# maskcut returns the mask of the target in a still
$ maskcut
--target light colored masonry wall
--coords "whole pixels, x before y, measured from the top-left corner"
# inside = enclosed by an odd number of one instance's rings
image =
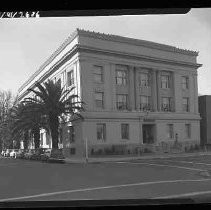
[[[172,120],[174,121],[161,121],[158,123],[157,124],[157,143],[162,142],[169,142],[174,143],[175,139],[169,139],[167,135],[167,124],[173,124],[174,126],[174,136],[177,132],[178,136],[178,141],[181,142],[186,143],[190,143],[190,141],[194,141],[192,142],[195,143],[199,144],[200,142],[199,121],[190,121],[184,120],[176,121]],[[191,124],[191,138],[187,139],[185,136],[185,124]]]
[[[85,118],[84,122],[75,124],[75,132],[76,142],[68,146],[67,133],[64,133],[64,146],[68,157],[70,154],[69,147],[76,147],[76,155],[84,156],[84,140],[87,138],[90,144],[103,144],[97,141],[96,130],[96,123],[106,123],[106,140],[105,144],[118,143],[138,143],[142,142],[142,127],[143,119],[146,114],[138,110],[139,104],[139,98],[141,93],[147,94],[153,96],[153,106],[156,112],[150,112],[147,117],[154,119],[156,127],[156,143],[163,141],[172,141],[167,138],[166,123],[174,123],[174,131],[179,134],[179,138],[184,140],[184,127],[185,123],[191,123],[191,141],[199,141],[200,134],[199,129],[198,99],[197,78],[197,70],[193,67],[196,63],[196,55],[189,55],[177,52],[172,52],[159,49],[151,48],[137,44],[130,44],[123,42],[105,40],[93,38],[92,36],[85,35],[79,33],[79,37],[77,37],[49,64],[45,68],[41,74],[34,78],[34,80],[24,87],[20,94],[28,88],[39,78],[44,78],[46,72],[78,43],[82,48],[79,52],[66,61],[53,73],[46,78],[45,81],[49,78],[58,80],[60,77],[63,85],[67,84],[67,72],[74,68],[74,76],[76,83],[76,88],[72,93],[78,94],[85,103],[86,112],[84,114]],[[115,83],[115,64],[124,65],[128,68],[129,83],[127,87],[118,87]],[[152,90],[140,90],[138,86],[133,84],[138,83],[138,73],[147,68],[152,74]],[[173,97],[175,112],[169,113],[160,112],[160,100],[162,95]],[[129,111],[116,111],[116,93],[128,93]],[[173,86],[170,91],[160,90],[160,74],[163,72],[169,72],[172,77],[172,82]],[[104,82],[101,84],[94,83],[93,66],[98,65],[103,66]],[[95,108],[94,91],[104,91],[104,96],[105,108],[102,110]],[[121,133],[120,123],[128,123],[130,127],[129,135],[131,136],[129,140],[121,140]],[[185,114],[182,110],[182,97],[190,97],[190,112]],[[182,89],[182,76],[189,76],[189,91],[183,91]],[[192,64],[193,65],[178,65],[180,62]],[[85,46],[85,51],[82,50]]]
[[[198,142],[200,141],[198,106],[196,70],[192,68],[178,65],[151,62],[142,60],[123,58],[107,54],[87,53],[80,53],[80,61],[82,84],[82,97],[86,104],[87,111],[86,114],[87,120],[83,123],[84,127],[84,132],[83,133],[89,140],[91,144],[104,144],[103,142],[98,142],[96,138],[96,123],[106,123],[106,140],[105,144],[113,143],[135,143],[142,142],[142,135],[141,128],[142,124],[138,122],[138,115],[143,119],[144,113],[134,109],[138,107],[139,93],[136,96],[136,105],[135,100],[131,100],[131,86],[124,88],[117,87],[115,83],[115,65],[118,64],[128,66],[129,74],[134,68],[138,69],[149,68],[154,71],[158,72],[158,76],[162,70],[171,72],[173,86],[170,91],[160,90],[158,92],[158,99],[162,96],[172,96],[174,99],[175,112],[167,114],[166,120],[164,121],[162,112],[149,113],[149,115],[158,119],[155,123],[156,125],[156,143],[163,141],[175,141],[167,139],[167,129],[166,127],[168,123],[174,124],[174,134],[178,133],[180,140],[189,142],[190,141]],[[99,40],[95,41],[90,38],[81,38],[79,43],[87,46],[124,52],[141,54],[158,57],[162,59],[166,58],[174,60],[196,63],[196,56],[183,55],[176,53],[162,52],[161,50],[149,49],[142,47],[130,46],[126,44],[109,43],[105,41]],[[116,109],[116,93],[129,93],[130,108],[136,112],[136,117],[131,111],[121,112],[126,116],[127,120],[120,120],[119,116],[114,115],[118,112]],[[94,82],[93,69],[94,64],[103,66],[104,72],[104,84],[97,84]],[[102,110],[97,110],[94,103],[94,91],[99,90],[104,92],[105,108]],[[120,123],[130,123],[130,141],[122,141],[120,138]],[[182,97],[190,97],[190,111],[188,114],[183,113],[182,108]],[[189,91],[183,91],[182,89],[182,76],[189,76]],[[186,122],[187,123],[191,124],[191,139],[184,139]],[[102,115],[106,118],[117,118],[115,119],[105,120],[100,117],[102,112],[106,113]],[[100,120],[89,120],[94,117]],[[161,86],[159,82],[158,87]]]
[[[89,145],[104,144],[120,144],[118,143],[125,144],[135,144],[140,143],[139,135],[140,136],[139,124],[137,121],[133,120],[102,120],[98,119],[100,120],[89,120],[83,123],[84,134],[86,134],[86,138],[88,139]],[[106,139],[105,141],[97,140],[96,127],[97,129],[97,123],[105,123],[107,132],[106,133]],[[129,138],[128,140],[122,139],[121,138],[121,123],[128,123],[129,125]]]

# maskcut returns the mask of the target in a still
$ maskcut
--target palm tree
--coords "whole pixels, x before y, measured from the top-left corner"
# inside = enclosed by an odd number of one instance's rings
[[[49,130],[45,119],[42,114],[43,113],[37,112],[37,109],[32,105],[34,104],[27,103],[23,103],[23,102],[13,107],[12,110],[13,125],[12,132],[13,136],[15,139],[20,141],[22,137],[24,140],[24,146],[25,150],[28,146],[29,136],[29,131],[31,132],[34,137],[35,149],[39,148],[40,144],[40,129],[43,128],[47,130],[48,131]]]
[[[80,101],[76,102],[79,98],[79,96],[75,94],[71,94],[74,88],[67,89],[61,87],[61,83],[59,81],[55,82],[49,80],[42,85],[38,82],[35,83],[35,87],[37,90],[31,88],[27,90],[34,93],[36,97],[25,98],[24,103],[30,105],[38,113],[45,118],[48,125],[52,140],[52,148],[58,149],[59,126],[60,121],[65,121],[65,116],[70,115],[70,120],[77,119],[84,119],[80,113],[84,110],[82,106],[84,103]]]

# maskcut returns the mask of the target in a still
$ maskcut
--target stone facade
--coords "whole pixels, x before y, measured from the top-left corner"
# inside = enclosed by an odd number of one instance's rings
[[[26,90],[30,87],[33,87],[36,80],[43,82],[50,78],[56,80],[61,79],[61,84],[67,88],[69,83],[68,78],[71,73],[73,79],[75,88],[74,93],[78,94],[85,103],[84,121],[75,121],[70,125],[62,125],[62,135],[63,149],[66,156],[84,156],[85,150],[85,140],[87,140],[90,154],[94,154],[100,147],[104,152],[104,148],[108,147],[112,149],[124,147],[129,154],[132,151],[136,153],[145,147],[159,152],[164,146],[168,149],[178,141],[181,148],[193,144],[199,144],[200,140],[200,118],[198,110],[197,69],[201,66],[196,60],[198,53],[193,51],[185,50],[170,46],[146,41],[117,36],[86,31],[77,29],[64,43],[19,90],[19,99],[22,100],[27,94]]]

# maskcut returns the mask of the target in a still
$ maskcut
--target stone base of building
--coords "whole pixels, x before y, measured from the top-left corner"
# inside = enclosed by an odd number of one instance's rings
[[[90,157],[103,156],[114,156],[118,155],[129,156],[137,156],[148,153],[151,154],[175,153],[179,153],[190,152],[199,151],[204,148],[201,148],[199,142],[195,141],[190,141],[178,142],[172,141],[170,142],[166,141],[162,141],[164,142],[160,142],[157,144],[107,144],[89,145],[88,148],[88,156]],[[85,152],[85,148],[79,148],[75,147],[77,148],[63,148],[63,153],[66,158],[80,157],[84,157],[86,156]],[[80,153],[78,152],[80,149]],[[74,151],[77,150],[77,152]]]

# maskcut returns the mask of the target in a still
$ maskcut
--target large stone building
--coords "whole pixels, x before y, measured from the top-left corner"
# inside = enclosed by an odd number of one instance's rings
[[[205,145],[210,147],[211,145],[211,108],[210,110],[211,104],[211,96],[209,95],[202,95],[204,96],[199,96],[199,112],[201,117],[200,126],[200,135],[201,145],[205,146]]]
[[[28,80],[19,90],[19,96],[20,100],[27,96],[27,89],[34,86],[35,81],[43,82],[50,78],[54,80],[60,80],[62,85],[68,88],[72,86],[76,87],[74,91],[86,103],[83,122],[80,120],[64,125],[62,129],[61,143],[67,156],[71,155],[82,156],[84,152],[85,139],[89,146],[89,152],[95,152],[95,149],[111,145],[125,145],[132,148],[140,146],[153,147],[161,145],[172,145],[176,140],[184,145],[191,144],[199,144],[200,140],[200,118],[198,110],[197,70],[201,65],[196,62],[198,52],[181,49],[175,47],[142,40],[81,30],[77,29]],[[42,143],[46,146],[46,134],[42,133]]]

